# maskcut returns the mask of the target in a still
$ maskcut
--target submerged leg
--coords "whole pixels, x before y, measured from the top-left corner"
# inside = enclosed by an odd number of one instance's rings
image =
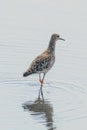
[[[43,91],[42,93],[43,82],[45,77],[45,73],[44,72],[42,80],[41,78],[41,74],[39,74],[39,80],[41,84],[41,86],[39,92],[39,96],[38,96],[40,99],[40,93],[43,99]]]
[[[41,87],[40,88],[38,95],[38,99],[39,101],[42,97],[43,102],[44,100],[43,91]]]
[[[43,93],[42,88],[43,84],[41,84],[39,91],[38,99],[39,97],[40,99],[40,94],[43,98]]]

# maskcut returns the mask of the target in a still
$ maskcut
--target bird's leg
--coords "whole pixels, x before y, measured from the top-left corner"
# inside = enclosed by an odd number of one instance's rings
[[[43,73],[42,84],[43,84],[45,76],[45,73]]]
[[[39,73],[39,80],[42,86],[45,76],[45,72],[43,75],[43,78],[41,80],[41,75]]]
[[[41,87],[41,95],[44,102],[44,100],[43,91]]]
[[[39,74],[39,81],[41,84],[41,74]]]
[[[45,77],[45,73],[44,72],[43,77],[41,80],[41,75],[39,73],[39,80],[41,84],[41,85],[38,98],[40,98],[40,93],[43,98],[42,86],[43,88],[43,82]]]
[[[40,95],[42,98],[44,102],[43,90],[42,91],[42,87],[41,85],[38,95],[38,100],[40,100]]]

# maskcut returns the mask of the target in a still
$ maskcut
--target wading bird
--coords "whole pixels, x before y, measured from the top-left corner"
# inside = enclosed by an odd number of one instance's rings
[[[24,78],[25,77],[28,76],[32,74],[39,74],[39,80],[41,84],[41,90],[42,88],[43,82],[46,74],[52,67],[54,65],[55,59],[55,48],[56,42],[57,40],[61,40],[66,41],[62,38],[59,37],[61,36],[57,34],[53,34],[50,39],[49,44],[46,50],[41,54],[34,59],[29,67],[26,72],[23,73]],[[41,74],[43,74],[43,76],[41,79]]]

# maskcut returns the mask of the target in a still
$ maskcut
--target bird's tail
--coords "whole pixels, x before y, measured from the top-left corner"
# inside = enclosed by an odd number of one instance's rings
[[[27,71],[23,73],[23,77],[26,77],[30,75],[31,74],[33,73],[31,71]]]

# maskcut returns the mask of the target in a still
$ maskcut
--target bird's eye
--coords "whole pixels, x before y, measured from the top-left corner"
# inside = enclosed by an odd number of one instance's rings
[[[59,35],[56,36],[59,38]]]

